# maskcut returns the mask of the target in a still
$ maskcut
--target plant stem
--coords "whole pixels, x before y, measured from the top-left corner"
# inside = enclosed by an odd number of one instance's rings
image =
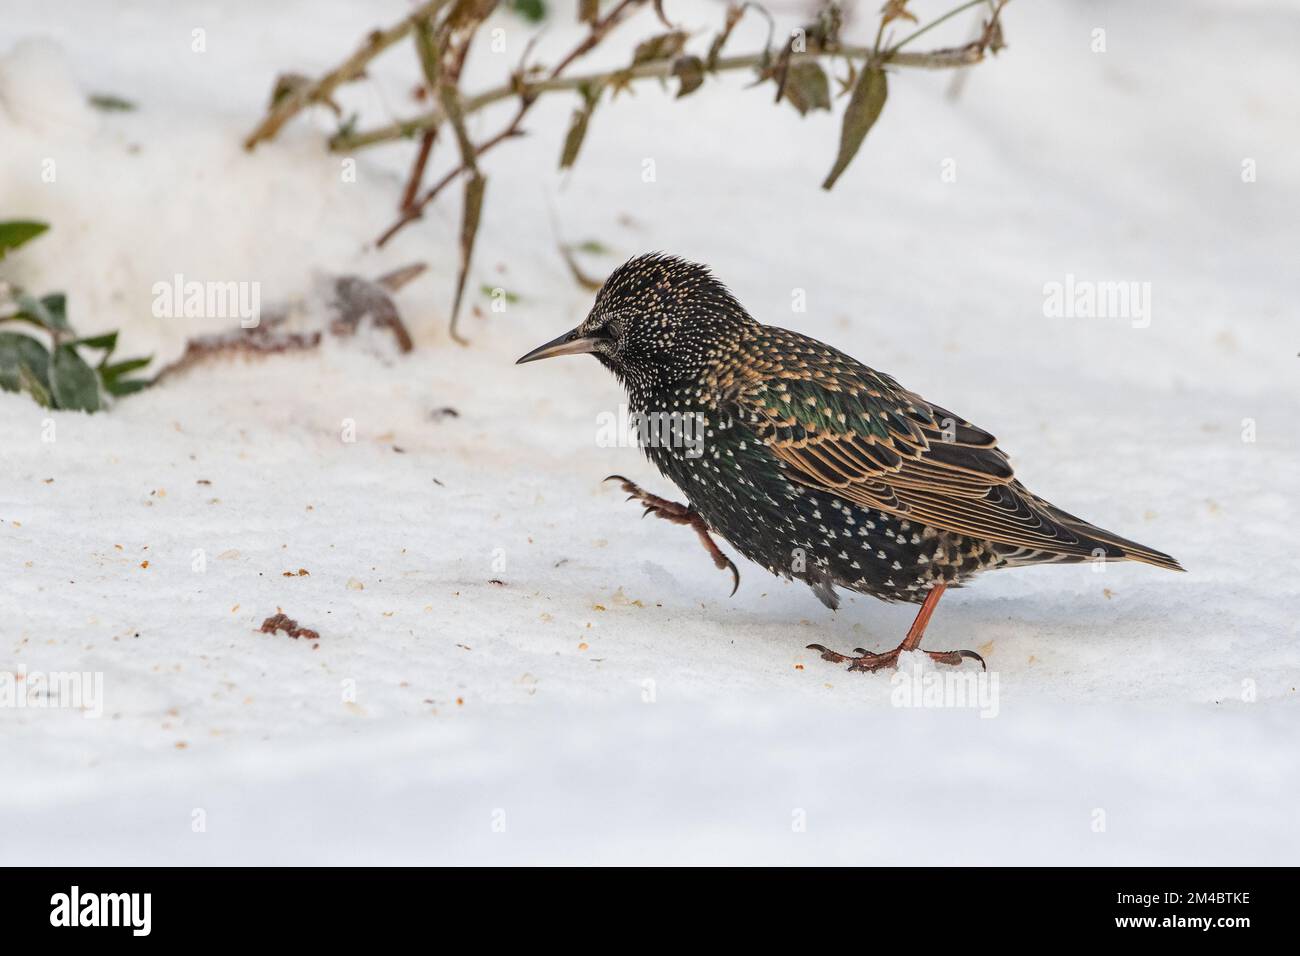
[[[937,26],[951,18],[973,7],[989,3],[991,0],[968,0],[968,1],[942,15],[919,29],[892,46],[890,50],[891,53],[897,52],[905,45]]]
[[[674,60],[660,60],[616,70],[522,82],[494,88],[466,98],[463,103],[463,112],[467,115],[492,104],[521,94],[531,97],[554,91],[575,91],[586,84],[603,84],[615,79],[640,80],[650,78],[664,79],[672,75]],[[336,134],[329,142],[330,150],[337,152],[350,151],[386,142],[411,138],[446,121],[445,113],[436,109],[417,117],[361,132]],[[972,65],[983,59],[983,52],[976,43],[964,47],[920,53],[896,53],[892,50],[882,54],[882,63],[901,67],[941,69]],[[873,55],[873,48],[860,46],[840,46],[835,48],[791,54],[790,63],[833,55],[866,59]],[[713,72],[725,72],[760,67],[765,63],[765,53],[720,57]]]
[[[328,101],[333,92],[343,84],[361,77],[369,61],[407,36],[417,22],[434,15],[451,0],[429,0],[391,28],[370,33],[361,47],[339,66],[313,83],[307,83],[285,95],[271,106],[263,120],[244,141],[244,149],[251,150],[260,142],[274,137],[286,122],[311,103]]]
[[[439,193],[464,172],[471,170],[477,175],[476,158],[508,139],[521,134],[520,124],[537,97],[516,83],[480,96],[458,101],[461,126],[457,133],[461,141],[463,160],[461,164],[449,172],[415,202],[401,210],[401,216],[376,241],[377,247],[383,247],[394,235],[411,222],[421,217],[424,209]],[[464,136],[463,117],[473,111],[494,102],[519,94],[519,104],[511,123],[476,148],[468,143],[468,137]],[[546,82],[555,83],[559,81],[561,71],[576,59],[591,49],[632,10],[644,4],[648,0],[622,0],[619,4],[592,24],[589,34],[551,70]],[[445,108],[436,112],[437,121],[421,129],[434,129],[447,118]],[[471,147],[468,156],[463,152],[466,146]]]

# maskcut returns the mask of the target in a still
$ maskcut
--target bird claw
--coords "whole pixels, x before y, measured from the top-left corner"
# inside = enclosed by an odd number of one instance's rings
[[[832,663],[847,663],[849,672],[873,672],[889,667],[896,667],[901,652],[905,649],[902,645],[890,651],[878,654],[872,653],[861,647],[854,648],[854,657],[833,651],[821,644],[809,644],[806,649],[817,651],[822,659]],[[987,670],[987,666],[982,656],[972,650],[956,650],[952,651],[921,651],[937,663],[958,666],[966,659],[978,661],[982,669]]]
[[[737,568],[732,559],[723,555],[727,569],[729,569],[733,577],[733,588],[728,596],[734,596],[738,589],[740,581],[740,576]]]
[[[981,655],[974,651],[965,649],[954,652],[964,659],[969,659],[977,661],[980,665],[983,671],[987,671],[987,666],[985,660]]]
[[[637,500],[643,503],[642,518],[652,514],[674,523],[689,525],[695,530],[718,570],[730,570],[733,578],[733,587],[729,595],[734,596],[739,587],[740,577],[738,569],[735,564],[713,541],[708,527],[701,515],[690,506],[671,501],[646,492],[633,482],[623,476],[615,474],[607,477],[604,481],[618,481],[629,494],[627,500]]]
[[[853,657],[833,651],[823,645],[817,644],[809,644],[806,649],[818,651],[822,659],[832,663],[849,663],[848,671],[874,671],[896,663],[898,655],[898,649],[882,654],[872,654],[861,648],[854,648],[855,654],[860,656]]]

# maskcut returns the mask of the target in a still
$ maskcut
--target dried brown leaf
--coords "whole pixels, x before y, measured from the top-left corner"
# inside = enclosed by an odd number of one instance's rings
[[[805,60],[792,64],[787,70],[783,92],[784,97],[802,116],[815,109],[831,110],[831,102],[829,82],[825,72],[817,62],[810,60]]]
[[[916,23],[917,19],[911,12],[906,9],[909,0],[887,0],[882,12],[882,24],[887,24],[896,20],[906,20]]]
[[[868,65],[861,74],[845,111],[838,154],[834,164],[822,188],[829,190],[853,159],[870,129],[880,116],[887,98],[887,81],[885,72],[878,65]]]
[[[656,61],[670,59],[677,56],[685,46],[687,35],[685,31],[676,30],[656,35],[643,41],[636,47],[633,58],[633,66]]]
[[[599,90],[584,86],[580,91],[582,103],[574,112],[569,129],[566,135],[559,164],[561,170],[572,167],[584,142],[590,119],[599,100]]]
[[[462,343],[466,342],[457,332],[457,320],[480,221],[486,178],[475,169],[465,183],[460,241],[460,263],[450,328],[450,333],[453,339]]]
[[[743,16],[745,9],[744,4],[731,4],[727,10],[723,28],[720,33],[715,36],[705,59],[707,69],[711,70],[715,68],[723,47],[729,38],[736,25]]]
[[[676,98],[687,96],[702,86],[704,79],[704,63],[698,56],[688,55],[678,58],[674,64],[673,75],[680,79],[680,87]]]

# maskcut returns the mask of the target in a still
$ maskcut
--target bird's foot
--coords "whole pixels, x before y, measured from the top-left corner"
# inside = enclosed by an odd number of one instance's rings
[[[912,650],[904,644],[885,653],[873,654],[862,648],[854,648],[854,656],[844,655],[831,650],[820,644],[809,644],[806,649],[818,651],[822,659],[834,663],[849,663],[849,672],[873,672],[887,668],[897,668],[899,654],[905,650]],[[958,666],[966,659],[978,661],[982,669],[988,670],[984,661],[977,652],[969,650],[955,650],[953,651],[921,651],[937,663]]]
[[[633,482],[620,475],[611,475],[605,481],[618,481],[622,489],[628,493],[628,500],[638,500],[644,506],[643,517],[650,514],[671,522],[690,526],[694,529],[718,569],[730,571],[733,577],[732,596],[738,588],[740,577],[736,565],[721,550],[712,539],[709,528],[700,514],[690,507],[646,492]]]

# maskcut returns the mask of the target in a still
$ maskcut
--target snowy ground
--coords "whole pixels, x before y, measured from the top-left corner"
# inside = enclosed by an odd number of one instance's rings
[[[45,413],[25,397],[0,392],[0,670],[101,672],[103,712],[0,708],[0,863],[758,863],[1285,863],[1297,859],[1297,520],[1298,455],[1296,214],[1300,209],[1300,109],[1294,96],[1300,18],[1289,3],[1013,3],[1005,16],[1009,50],[974,71],[954,104],[947,74],[897,73],[883,118],[832,195],[817,188],[835,152],[839,115],[798,116],[733,76],[680,103],[650,85],[601,108],[575,171],[553,171],[571,101],[543,100],[523,138],[490,155],[487,215],[469,288],[485,315],[465,318],[469,349],[445,337],[459,212],[453,196],[382,252],[361,248],[391,220],[411,146],[359,152],[355,184],[322,147],[328,119],[300,120],[250,157],[239,149],[280,70],[324,70],[405,3],[18,3],[0,20],[0,215],[47,219],[53,230],[0,266],[0,276],[38,291],[65,289],[80,330],[123,329],[124,350],[174,358],[186,339],[220,324],[151,316],[152,284],[173,276],[261,282],[265,300],[303,297],[314,270],[374,275],[417,259],[433,268],[397,296],[418,348],[399,358],[372,342],[331,342],[318,353],[203,366],[101,414]],[[927,644],[980,648],[997,680],[996,717],[974,708],[897,708],[889,675],[849,675],[803,647],[893,647],[913,610],[853,597],[833,616],[806,590],[744,565],[737,595],[684,529],[646,520],[601,478],[616,471],[668,492],[635,449],[597,447],[597,417],[620,403],[614,381],[585,357],[515,368],[514,357],[575,323],[589,304],[555,254],[551,210],[569,239],[599,238],[620,257],[659,248],[709,262],[757,317],[826,339],[997,433],[1028,485],[1070,510],[1179,557],[1185,576],[1141,566],[1061,567],[994,574],[943,600]],[[1044,285],[1066,278],[1151,282],[1151,320],[1044,317]],[[413,57],[394,50],[345,99],[369,124],[412,112]],[[494,85],[525,42],[521,22],[504,15],[509,51],[471,61],[472,87]],[[315,643],[257,630],[277,607],[321,634]],[[674,0],[670,14],[711,33],[721,6]],[[563,2],[540,52],[564,49],[578,36]],[[87,111],[87,91],[138,101],[131,114]],[[483,284],[518,295],[503,315],[489,311]],[[508,108],[474,120],[480,136],[502,123]],[[793,289],[807,290],[808,312],[791,313]],[[752,48],[761,29],[752,24],[732,42]],[[966,21],[936,41],[967,39]]]

